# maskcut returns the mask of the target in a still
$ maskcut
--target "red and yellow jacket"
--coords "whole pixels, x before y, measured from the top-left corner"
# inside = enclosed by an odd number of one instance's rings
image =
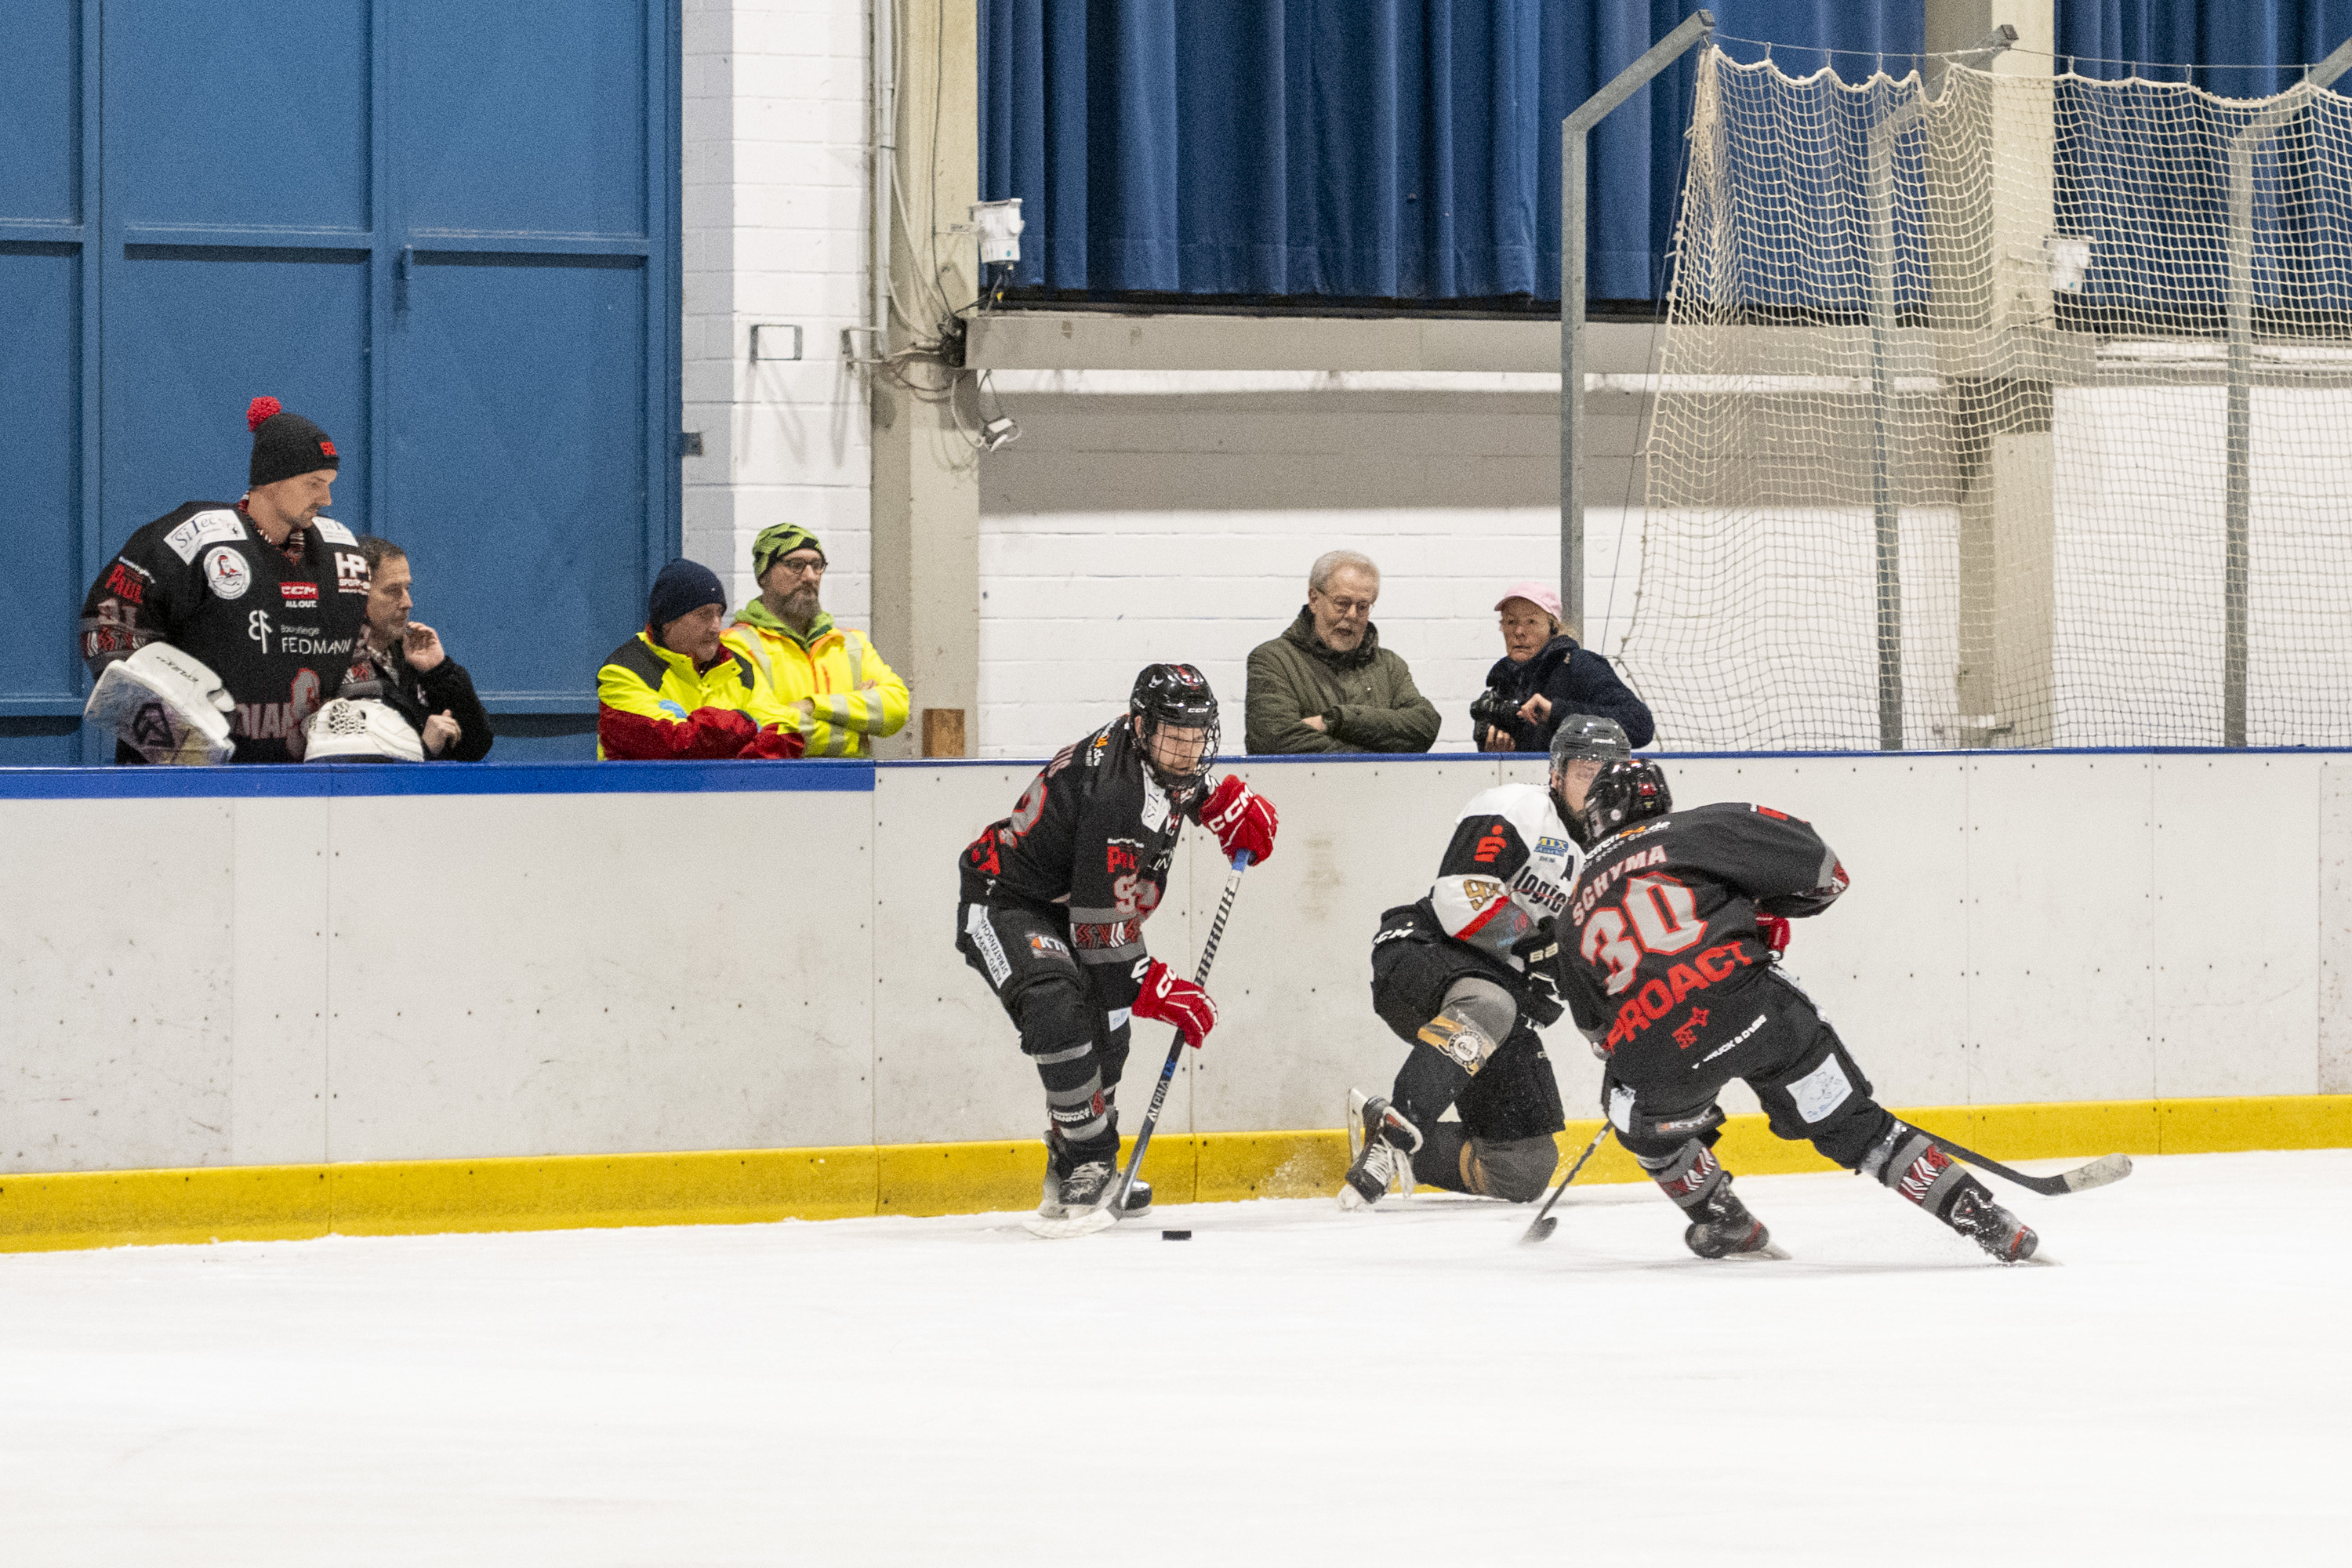
[[[648,632],[641,632],[615,650],[599,671],[599,760],[703,760],[797,757],[805,750],[803,738],[785,725],[753,717],[767,702],[754,666],[739,653],[728,648],[707,668],[656,642]]]
[[[908,722],[911,698],[906,683],[884,660],[863,632],[835,625],[829,615],[820,612],[803,638],[756,598],[746,605],[723,635],[728,646],[752,661],[759,672],[761,706],[754,710],[762,722],[784,721],[800,731],[810,756],[864,758],[871,755],[871,737],[893,735]],[[808,700],[811,710],[803,714],[795,704]]]

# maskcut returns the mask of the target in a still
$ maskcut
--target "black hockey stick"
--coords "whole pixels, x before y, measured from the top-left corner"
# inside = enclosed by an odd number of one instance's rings
[[[1556,1228],[1559,1222],[1549,1216],[1551,1209],[1611,1131],[1611,1125],[1604,1120],[1601,1128],[1545,1203],[1541,1210],[1520,1238],[1521,1245],[1536,1244],[1547,1239]]]
[[[2105,1186],[2129,1175],[2133,1168],[2129,1156],[2120,1153],[2107,1155],[2074,1169],[2046,1177],[2032,1176],[1960,1146],[1945,1136],[1921,1127],[1917,1129],[1953,1156],[2038,1194],[2053,1196]]]
[[[1108,1229],[1119,1219],[1160,1116],[1185,1044],[1181,1028],[1177,1029],[1126,1166],[1096,1205],[1059,1220],[1032,1220],[1026,1226],[1032,1234],[1048,1239],[1070,1238]],[[1235,854],[1222,899],[1198,963],[1194,984],[1205,986],[1244,870],[1251,858],[1245,849]]]

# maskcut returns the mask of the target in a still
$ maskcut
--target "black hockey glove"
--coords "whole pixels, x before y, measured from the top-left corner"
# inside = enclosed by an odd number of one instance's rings
[[[1547,915],[1532,929],[1512,942],[1509,949],[1510,954],[1524,963],[1530,976],[1540,974],[1549,983],[1560,950],[1555,919]]]
[[[1509,952],[1526,965],[1526,994],[1523,1007],[1530,1022],[1539,1027],[1550,1026],[1564,1014],[1557,994],[1557,963],[1560,948],[1554,919],[1547,916],[1531,931],[1512,942]]]

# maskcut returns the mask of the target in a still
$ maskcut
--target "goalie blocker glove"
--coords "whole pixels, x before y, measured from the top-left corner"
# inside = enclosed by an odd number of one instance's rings
[[[114,732],[120,745],[135,752],[149,763],[224,764],[235,756],[228,715],[235,705],[212,668],[183,650],[163,643],[150,643],[127,657],[104,665],[85,708],[85,719],[100,730]]]

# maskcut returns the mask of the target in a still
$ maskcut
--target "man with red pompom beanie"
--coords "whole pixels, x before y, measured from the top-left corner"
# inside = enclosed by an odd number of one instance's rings
[[[252,400],[246,416],[253,439],[247,493],[236,502],[191,500],[133,532],[86,595],[79,631],[81,655],[95,677],[151,645],[163,644],[202,664],[194,684],[211,675],[226,693],[236,763],[300,761],[307,719],[339,690],[364,620],[370,571],[351,531],[323,515],[341,461],[333,441],[313,422],[265,395]],[[184,753],[169,679],[139,689],[157,700],[108,708],[118,722],[118,762],[174,760]]]

